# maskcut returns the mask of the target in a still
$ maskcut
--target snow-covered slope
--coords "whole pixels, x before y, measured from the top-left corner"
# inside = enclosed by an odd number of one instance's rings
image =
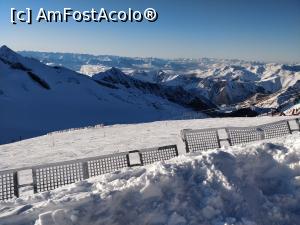
[[[148,94],[152,94],[169,100],[173,102],[193,109],[199,111],[210,109],[216,107],[214,104],[210,103],[210,101],[204,97],[200,96],[194,95],[179,86],[166,86],[159,84],[149,82],[136,79],[133,77],[128,76],[120,70],[114,67],[104,72],[101,72],[91,77],[100,84],[105,85],[111,86],[113,88],[124,88],[131,91],[136,90],[143,93],[143,95]]]
[[[300,71],[298,66],[291,66],[272,64],[253,65],[249,64],[243,64],[238,66],[232,65],[225,65],[207,70],[207,74],[205,77],[195,74],[186,76],[182,75],[165,81],[165,85],[181,85],[186,89],[199,92],[203,95],[212,100],[216,105],[225,104],[235,104],[240,103],[254,96],[259,96],[258,100],[263,97],[266,100],[275,96],[270,94],[276,93],[283,96],[291,93],[291,88],[295,93],[299,93]],[[287,103],[277,98],[265,105],[259,104],[260,107],[268,108],[272,107],[275,108],[282,107]],[[288,98],[290,103],[294,102],[294,99]],[[254,101],[253,106],[257,103]]]
[[[289,225],[299,224],[300,216],[300,174],[299,170],[300,154],[300,133],[281,138],[234,147],[225,147],[220,150],[214,150],[183,156],[164,162],[160,162],[144,167],[127,169],[111,174],[104,175],[51,191],[15,200],[0,204],[0,225],[53,225],[136,224],[157,224],[180,225],[190,224],[233,225],[261,225],[266,224]]]
[[[99,84],[92,79],[84,75],[79,74],[63,67],[49,67],[32,58],[26,58],[14,52],[5,46],[0,48],[0,141],[1,144],[17,140],[44,134],[51,131],[75,127],[81,127],[96,124],[134,123],[170,119],[181,115],[187,112],[193,112],[193,110],[179,105],[160,96],[149,93],[143,94],[137,90],[129,91],[122,89],[116,89],[106,85]]]
[[[185,153],[185,146],[181,139],[180,132],[183,129],[199,129],[234,126],[254,126],[286,119],[286,117],[269,117],[244,118],[214,118],[189,120],[161,121],[146,123],[108,126],[69,131],[60,133],[54,133],[5,145],[0,145],[0,170],[3,170],[43,164],[50,162],[56,162],[76,159],[132,150],[154,147],[176,144],[180,154]],[[291,119],[295,117],[288,117]]]
[[[295,105],[290,108],[286,109],[283,113],[284,113],[284,115],[292,116],[293,115],[300,115],[300,103],[299,103]]]

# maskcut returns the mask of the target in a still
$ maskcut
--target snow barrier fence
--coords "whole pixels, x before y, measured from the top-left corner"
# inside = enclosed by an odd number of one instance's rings
[[[20,188],[33,188],[33,192],[37,193],[50,190],[69,184],[95,176],[111,172],[114,172],[126,167],[142,166],[153,163],[157,161],[167,160],[178,156],[177,145],[170,145],[161,147],[145,149],[100,156],[56,163],[47,164],[31,167],[25,167],[13,170],[0,171],[0,201],[7,200],[15,197],[19,197]],[[28,184],[19,184],[19,179],[21,171],[31,171],[31,176],[32,182]]]
[[[32,188],[34,193],[52,190],[56,188],[95,176],[111,172],[114,172],[126,167],[142,166],[153,163],[158,161],[167,160],[178,156],[178,150],[176,145],[170,145],[161,147],[145,149],[87,158],[69,161],[60,162],[31,167],[25,167],[13,170],[0,171],[0,201],[7,200],[14,197],[18,197],[22,188]],[[202,151],[210,149],[219,148],[226,142],[230,145],[234,145],[254,141],[278,137],[296,132],[300,132],[300,118],[293,120],[286,120],[253,127],[231,127],[204,129],[195,129],[197,130],[186,129],[181,131],[181,135],[186,147],[186,152],[193,152]],[[31,183],[19,184],[20,173],[26,170],[30,172]]]
[[[255,141],[279,137],[295,132],[300,131],[300,122],[298,118],[294,120],[286,120],[262,125],[253,127],[225,127],[221,128],[201,129],[186,129],[181,131],[181,136],[186,148],[186,152],[193,152],[202,151],[210,149],[219,148],[226,142],[230,145],[234,145],[239,144]]]

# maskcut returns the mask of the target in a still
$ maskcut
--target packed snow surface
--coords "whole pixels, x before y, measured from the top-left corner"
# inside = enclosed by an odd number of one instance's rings
[[[93,178],[52,191],[12,200],[0,204],[0,225],[16,224],[55,225],[136,224],[167,224],[171,225],[188,224],[192,225],[200,224],[227,225],[231,224],[242,225],[263,225],[270,224],[289,225],[300,224],[300,134],[296,133],[285,137],[219,149],[180,156],[171,160],[157,163],[144,167],[129,168],[122,171]]]
[[[254,126],[288,119],[292,119],[296,117],[256,117],[254,118],[217,118],[190,120],[160,121],[149,123],[107,126],[87,129],[75,130],[59,133],[53,133],[35,138],[29,139],[14,143],[4,145],[0,145],[0,170],[43,164],[51,162],[56,162],[114,153],[174,144],[177,144],[180,153],[185,153],[185,148],[180,136],[181,129],[193,129],[216,128],[232,126]]]

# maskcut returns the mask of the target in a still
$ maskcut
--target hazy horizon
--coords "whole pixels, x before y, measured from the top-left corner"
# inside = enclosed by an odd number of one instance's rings
[[[101,56],[109,56],[135,58],[142,58],[144,59],[149,58],[153,58],[167,60],[177,60],[184,59],[199,60],[204,59],[223,60],[235,60],[249,62],[269,63],[289,64],[300,64],[300,60],[297,62],[291,62],[277,61],[279,62],[274,61],[254,60],[245,59],[233,58],[228,58],[208,57],[204,57],[206,56],[196,58],[190,57],[172,57],[174,58],[168,57],[148,56],[131,56],[112,54],[96,54],[85,52],[71,52],[55,51],[51,51],[33,50],[27,49],[15,50],[4,44],[4,45],[0,45],[0,47],[4,46],[5,45],[6,46],[14,51],[19,53],[22,52],[36,52],[43,53],[62,54],[78,54],[96,56],[94,57]]]
[[[203,0],[183,2],[179,0],[167,1],[156,0],[144,2],[133,0],[118,2],[108,0],[83,2],[67,0],[63,1],[55,0],[46,2],[39,0],[28,0],[24,1],[13,0],[9,1],[1,1],[0,25],[3,30],[0,41],[16,51],[26,50],[31,51],[75,53],[99,55],[111,55],[131,57],[150,57],[171,59],[178,58],[195,58],[236,59],[248,61],[287,63],[300,63],[300,1],[296,0],[277,1],[267,0],[262,1],[256,0],[250,2],[235,0],[224,1],[218,0],[213,1]],[[126,10],[130,8],[138,10],[143,10],[149,7],[157,10],[159,16],[157,22],[125,23],[110,23],[106,22],[100,23],[77,23],[72,21],[67,23],[39,23],[35,22],[31,25],[21,24],[13,25],[10,21],[10,9],[15,8],[19,10],[23,10],[28,7],[36,13],[40,7],[49,10],[62,10],[65,6],[81,11],[93,8],[98,9],[103,7],[109,10]]]

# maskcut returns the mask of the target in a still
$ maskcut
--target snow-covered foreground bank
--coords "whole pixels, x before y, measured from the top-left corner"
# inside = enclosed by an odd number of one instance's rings
[[[184,155],[166,162],[160,162],[144,167],[124,169],[120,172],[97,177],[61,188],[50,192],[46,192],[29,197],[13,200],[0,204],[0,225],[16,224],[54,225],[139,224],[168,224],[172,225],[181,224],[238,224],[253,225],[276,224],[280,225],[299,224],[300,214],[300,134],[296,133],[285,137],[231,147],[225,147],[220,150],[213,150],[196,154]]]
[[[166,145],[177,144],[180,154],[185,152],[185,148],[180,136],[180,130],[185,129],[197,129],[230,126],[254,126],[286,119],[292,119],[297,117],[258,117],[254,118],[220,118],[189,120],[167,121],[160,121],[151,123],[147,123],[126,125],[118,125],[101,127],[93,129],[88,129],[78,130],[61,133],[56,133],[5,145],[0,145],[0,170],[2,170],[47,163],[74,159],[132,150]]]

